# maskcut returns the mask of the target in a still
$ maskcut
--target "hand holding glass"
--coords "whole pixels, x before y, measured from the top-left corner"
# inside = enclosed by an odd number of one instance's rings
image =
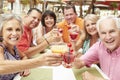
[[[63,66],[67,68],[71,68],[72,66],[72,62],[74,62],[75,56],[74,54],[69,54],[71,53],[67,52],[63,54],[63,62],[64,60]]]
[[[69,35],[71,40],[74,41],[76,40],[79,34],[78,31],[78,26],[72,24],[71,26],[70,24],[71,28],[69,30],[70,34],[71,35]]]

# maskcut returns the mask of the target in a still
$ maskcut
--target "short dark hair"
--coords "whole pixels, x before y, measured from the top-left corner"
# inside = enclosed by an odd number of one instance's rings
[[[76,10],[74,5],[70,4],[68,4],[64,6],[63,9],[63,13],[64,15],[64,10],[67,9],[71,9],[71,7],[76,14],[77,14]]]
[[[28,15],[34,10],[40,13],[41,15],[42,13],[42,11],[36,8],[30,8],[27,13]]]
[[[45,17],[49,15],[50,16],[54,18],[54,23],[53,27],[56,23],[56,16],[54,12],[50,10],[47,10],[42,14],[41,21],[42,26],[46,27],[45,22]]]

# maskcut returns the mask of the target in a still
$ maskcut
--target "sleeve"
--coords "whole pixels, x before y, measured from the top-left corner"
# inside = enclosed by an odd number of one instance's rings
[[[79,58],[84,61],[86,65],[86,66],[90,67],[92,63],[93,64],[95,62],[97,62],[99,60],[98,57],[99,46],[99,42],[95,43],[92,47],[90,47],[84,55]]]
[[[20,40],[17,45],[17,49],[21,52],[24,52],[26,50],[30,47],[28,38],[24,35],[23,34]]]

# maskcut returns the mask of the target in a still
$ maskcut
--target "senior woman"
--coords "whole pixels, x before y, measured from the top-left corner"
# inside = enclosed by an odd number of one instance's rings
[[[15,73],[21,71],[26,70],[24,69],[29,69],[34,68],[40,66],[57,66],[61,64],[62,60],[61,55],[57,54],[51,54],[53,53],[47,54],[43,54],[40,56],[36,58],[24,60],[19,60],[22,58],[19,56],[23,55],[21,56],[25,57],[25,54],[23,54],[19,53],[16,47],[16,45],[20,39],[23,31],[21,18],[19,16],[12,14],[6,14],[1,18],[0,29],[0,35],[1,35],[3,40],[2,41],[0,44],[0,75],[7,74]],[[10,80],[12,79],[7,79]]]

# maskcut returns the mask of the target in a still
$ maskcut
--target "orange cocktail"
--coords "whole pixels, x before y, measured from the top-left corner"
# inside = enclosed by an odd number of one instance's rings
[[[50,47],[50,48],[52,52],[53,53],[64,54],[66,51],[67,53],[69,49],[68,48],[67,44],[63,43],[58,43],[60,44],[52,44]]]

